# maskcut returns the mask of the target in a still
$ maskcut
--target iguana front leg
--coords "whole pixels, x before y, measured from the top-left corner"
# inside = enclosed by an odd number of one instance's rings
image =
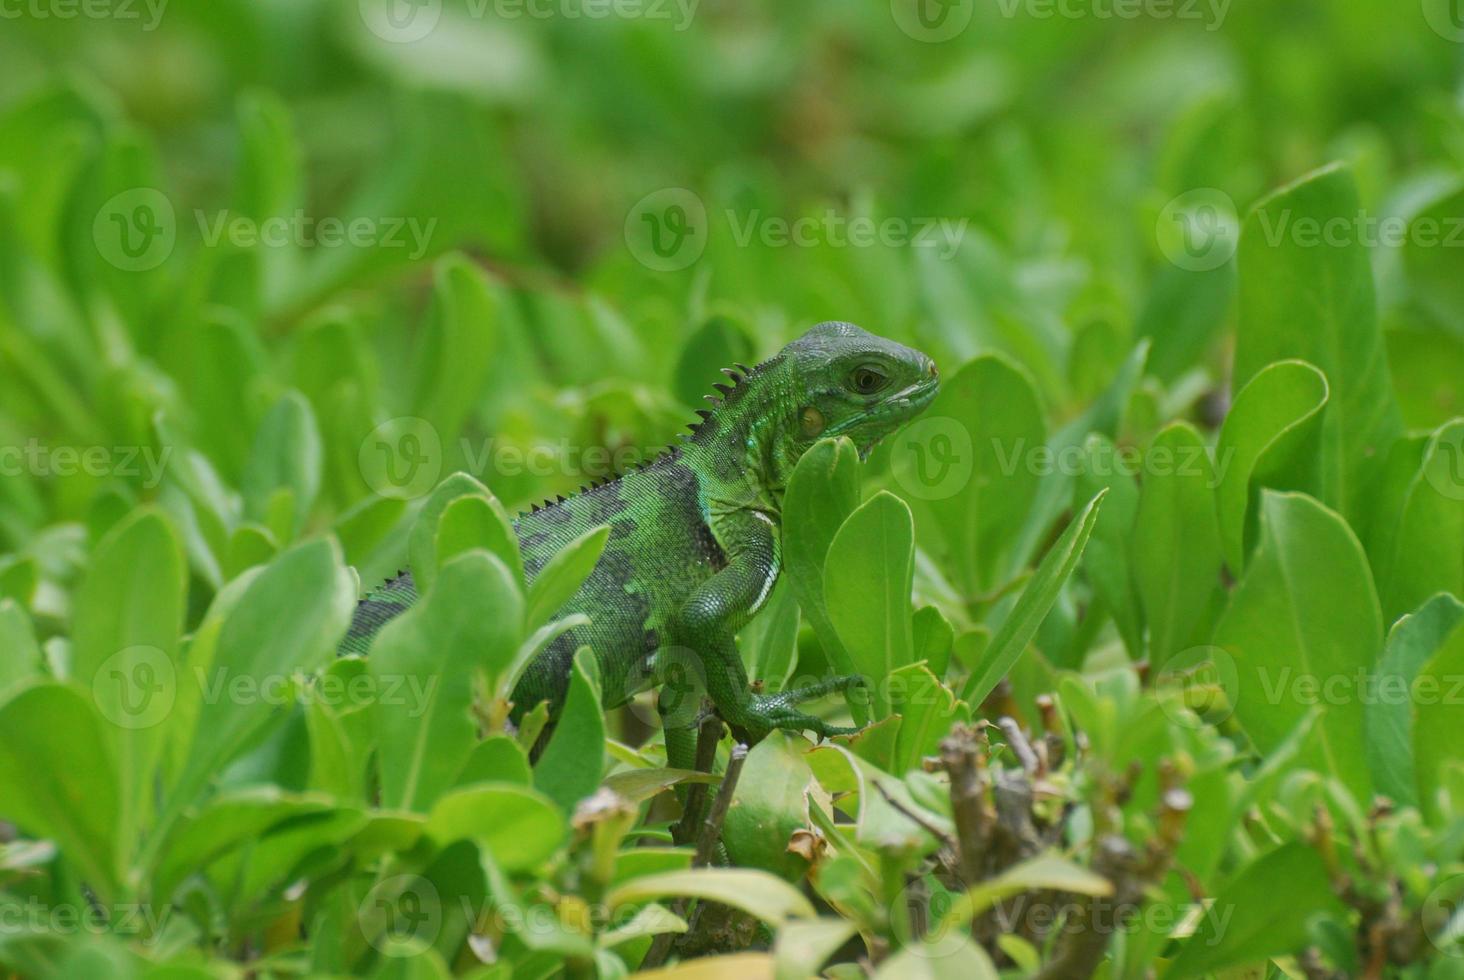
[[[754,744],[775,729],[810,731],[822,738],[856,730],[834,726],[793,707],[801,701],[861,685],[860,677],[835,677],[807,688],[766,695],[753,695],[735,641],[735,634],[752,618],[770,593],[780,569],[780,543],[776,521],[760,511],[741,511],[718,518],[718,536],[729,556],[728,565],[694,591],[677,614],[672,630],[679,645],[696,652],[704,671],[707,694],[739,740]]]

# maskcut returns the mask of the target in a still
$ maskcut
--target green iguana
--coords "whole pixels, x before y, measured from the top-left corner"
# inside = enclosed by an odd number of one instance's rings
[[[780,511],[787,482],[801,455],[822,437],[847,436],[863,452],[928,406],[938,388],[938,371],[930,357],[844,322],[821,323],[758,367],[726,371],[732,383],[720,385],[686,442],[640,469],[519,516],[514,525],[530,581],[562,547],[597,526],[609,525],[611,535],[595,569],[560,614],[584,613],[591,622],[565,632],[532,662],[513,691],[513,720],[546,699],[553,718],[565,697],[575,650],[588,645],[597,659],[607,708],[622,704],[659,677],[657,651],[676,650],[690,661],[718,713],[742,741],[755,742],[774,729],[813,731],[821,738],[846,732],[794,707],[803,701],[858,685],[858,677],[834,677],[809,687],[767,695],[752,692],[734,637],[766,601],[780,572]],[[359,605],[341,651],[364,654],[381,626],[418,600],[410,572],[373,590]],[[668,714],[663,696],[661,708],[669,766],[691,769],[695,758],[696,718]]]

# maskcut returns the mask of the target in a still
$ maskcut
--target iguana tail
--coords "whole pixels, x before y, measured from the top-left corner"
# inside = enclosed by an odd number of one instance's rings
[[[396,578],[390,579],[372,591],[358,603],[349,629],[337,652],[342,655],[349,654],[366,655],[375,636],[384,625],[416,603],[418,596],[410,571],[401,571]]]

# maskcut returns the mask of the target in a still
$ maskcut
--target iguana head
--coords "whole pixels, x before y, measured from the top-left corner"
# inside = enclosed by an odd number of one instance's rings
[[[821,438],[848,437],[864,456],[884,437],[926,408],[938,390],[938,373],[934,362],[923,353],[869,333],[848,322],[825,322],[816,326],[744,377],[734,374],[734,386],[718,386],[726,398],[697,428],[696,441],[704,446],[721,446],[714,454],[720,460],[735,460],[739,477],[751,476],[764,491],[780,492],[802,455]]]

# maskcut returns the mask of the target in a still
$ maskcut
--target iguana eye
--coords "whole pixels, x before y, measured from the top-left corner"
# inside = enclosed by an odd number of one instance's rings
[[[850,377],[850,388],[858,394],[866,395],[873,394],[883,387],[887,379],[885,374],[875,366],[866,365],[855,369]]]

